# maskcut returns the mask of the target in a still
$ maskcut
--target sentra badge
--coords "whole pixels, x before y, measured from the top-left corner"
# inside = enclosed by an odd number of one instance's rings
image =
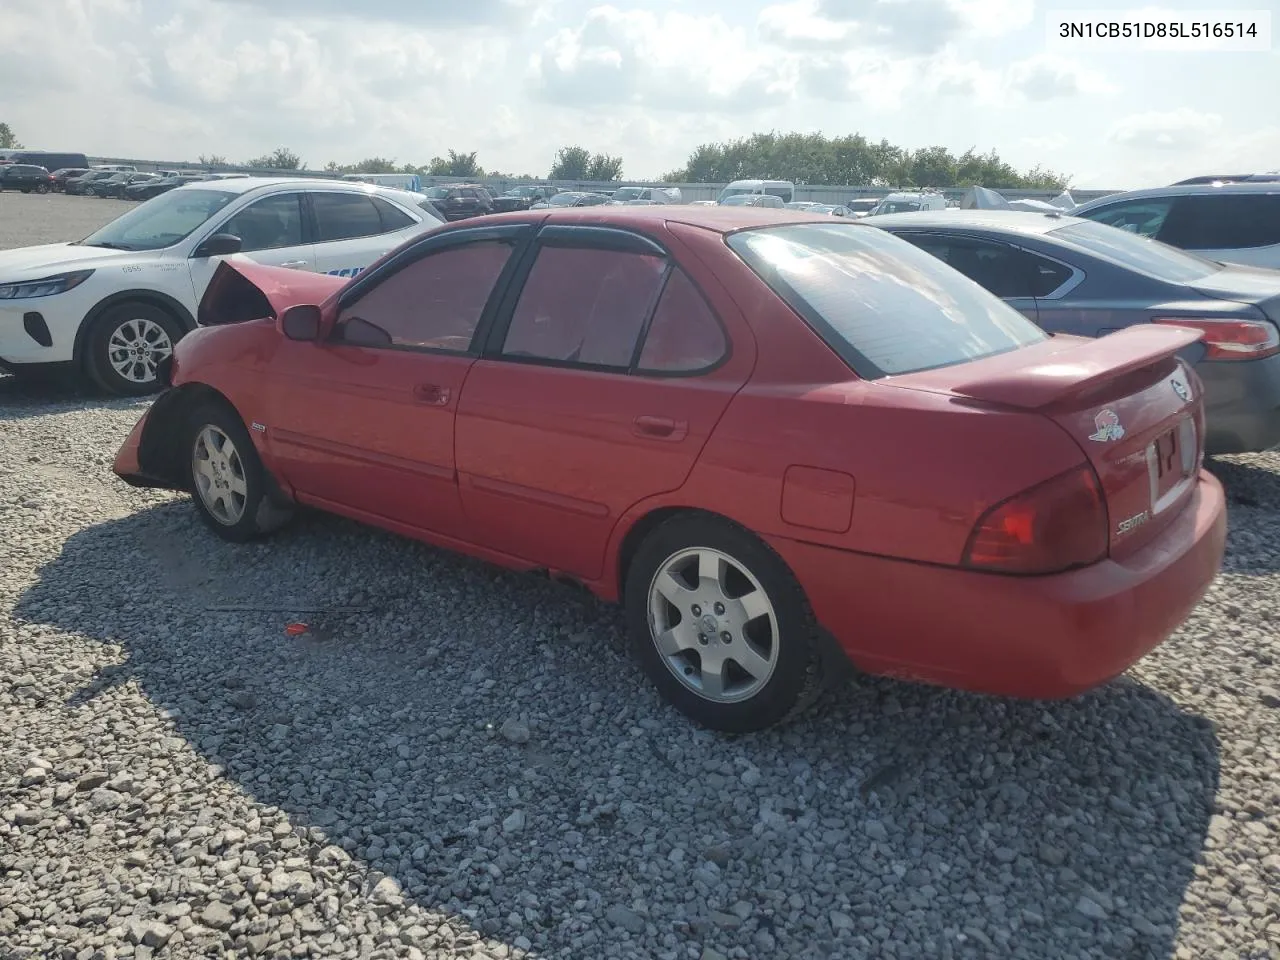
[[[1099,442],[1117,441],[1124,437],[1125,431],[1116,413],[1109,409],[1104,409],[1097,414],[1094,419],[1096,432],[1090,435],[1089,440]]]

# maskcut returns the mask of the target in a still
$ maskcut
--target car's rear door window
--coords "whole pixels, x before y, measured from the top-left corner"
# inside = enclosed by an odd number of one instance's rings
[[[723,328],[705,299],[686,274],[678,269],[672,269],[647,330],[637,369],[641,373],[691,373],[706,370],[719,363],[727,355],[728,345]]]
[[[1045,297],[1063,285],[1072,275],[1071,270],[1063,265],[1002,242],[962,237],[908,233],[897,234],[951,266],[999,297],[1006,298],[1026,298]]]
[[[502,349],[503,357],[624,369],[629,368],[645,324],[662,289],[667,267],[665,257],[604,249],[545,246],[540,249],[513,312]]]
[[[371,199],[380,217],[382,232],[391,232],[400,230],[413,225],[416,221],[405,212],[383,198],[374,196]]]
[[[922,250],[876,227],[834,222],[830,224],[798,224],[741,231],[728,237],[729,246],[862,377],[871,378],[952,365],[1014,350],[1046,339],[1047,334],[1003,301]]]
[[[509,242],[477,241],[433,252],[391,274],[343,310],[335,326],[333,339],[344,344],[372,347],[424,349],[464,352],[468,350],[485,308],[512,250]]]
[[[357,194],[318,192],[311,194],[316,224],[318,242],[328,242],[376,235],[383,232],[382,221],[378,211],[368,196]]]
[[[1280,243],[1280,192],[1272,194],[1194,194],[1178,197],[1157,236],[1163,242],[1189,250],[1226,250],[1256,248]]]

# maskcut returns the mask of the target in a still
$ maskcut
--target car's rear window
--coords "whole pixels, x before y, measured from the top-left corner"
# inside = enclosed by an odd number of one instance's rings
[[[1046,340],[1047,335],[1032,322],[969,279],[909,243],[873,227],[837,222],[830,224],[809,223],[746,230],[730,235],[728,245],[839,354],[860,377],[868,378],[908,373],[980,359]]]
[[[1116,227],[1089,220],[1084,220],[1049,232],[1049,236],[1068,243],[1094,255],[1162,281],[1174,283],[1186,283],[1201,279],[1222,270],[1220,264]]]

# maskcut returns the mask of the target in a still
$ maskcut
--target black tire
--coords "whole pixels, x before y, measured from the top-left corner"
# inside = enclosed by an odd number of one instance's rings
[[[785,562],[755,536],[732,522],[692,512],[665,521],[645,538],[631,560],[624,589],[625,616],[633,649],[644,670],[664,698],[693,721],[707,728],[730,733],[745,733],[761,730],[782,722],[813,703],[822,692],[824,671],[815,620],[803,592]],[[677,677],[656,644],[649,604],[650,585],[669,560],[683,550],[704,548],[720,552],[756,579],[772,605],[778,632],[771,638],[777,652],[770,678],[748,698],[726,703],[706,698]]]
[[[35,188],[35,192],[39,194],[45,194],[49,192],[49,188],[47,184],[38,184]]]
[[[119,396],[141,396],[157,392],[162,384],[153,376],[148,380],[132,380],[125,377],[112,366],[110,354],[112,338],[115,332],[136,319],[157,324],[169,339],[170,352],[185,332],[183,326],[172,314],[160,307],[141,301],[128,301],[112,306],[95,319],[86,339],[85,369],[94,381],[105,391]]]
[[[281,527],[291,519],[293,512],[290,506],[272,498],[270,481],[247,430],[238,414],[225,403],[206,400],[191,409],[186,418],[186,426],[182,433],[182,469],[197,512],[208,527],[220,537],[230,542],[243,543],[259,538]],[[230,472],[223,470],[223,477],[243,479],[245,489],[242,499],[242,512],[236,517],[219,516],[210,506],[202,492],[202,482],[196,471],[197,448],[208,451],[208,443],[201,440],[210,428],[221,433],[234,446],[234,455],[229,456]]]

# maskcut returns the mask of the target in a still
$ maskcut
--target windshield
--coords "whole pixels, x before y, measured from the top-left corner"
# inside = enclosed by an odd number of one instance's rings
[[[746,194],[735,194],[724,198],[719,201],[721,205],[738,206],[748,206],[753,205],[760,195]]]
[[[847,205],[850,210],[857,212],[862,212],[874,209],[880,201],[872,199],[870,200],[853,200]]]
[[[718,203],[724,203],[726,199],[736,196],[745,195],[749,195],[756,192],[755,188],[747,187],[725,187],[718,196]]]
[[[556,195],[547,201],[550,206],[572,206],[584,195],[577,193],[562,193]]]
[[[624,187],[616,190],[612,195],[611,199],[615,201],[628,201],[642,198],[643,188],[631,187]]]
[[[82,241],[83,245],[129,250],[154,250],[172,246],[188,236],[239,195],[234,193],[203,189],[178,188],[148,201],[109,223]]]
[[[1222,265],[1157,241],[1114,227],[1088,220],[1084,220],[1049,232],[1049,236],[1132,270],[1166,282],[1183,283],[1202,279],[1223,269]]]
[[[872,210],[872,213],[876,215],[919,211],[921,206],[919,202],[913,201],[883,201]]]
[[[444,187],[434,187],[426,191],[426,196],[432,199],[447,199],[449,195],[449,189]]]
[[[885,232],[846,222],[835,221],[746,230],[729,236],[728,245],[841,356],[858,375],[867,379],[952,365],[1014,350],[1047,339],[1047,334],[1014,309],[938,259]]]

